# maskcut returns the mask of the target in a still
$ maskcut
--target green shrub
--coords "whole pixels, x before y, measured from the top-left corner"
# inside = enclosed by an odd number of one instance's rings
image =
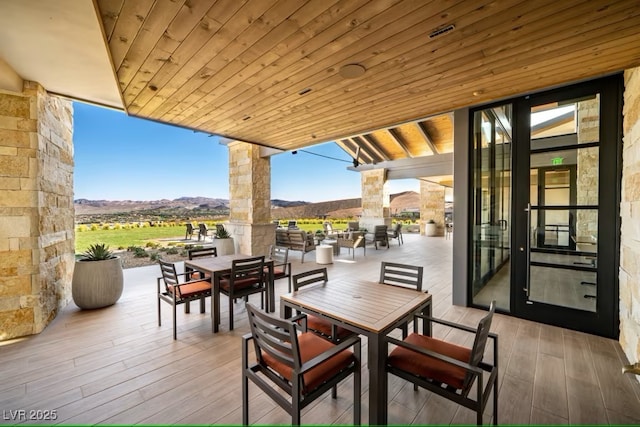
[[[90,229],[91,231],[95,231],[99,230],[99,228],[97,224],[91,224]]]
[[[167,248],[166,251],[167,254],[172,254],[174,255],[179,253],[179,250],[177,248],[173,247],[169,248]]]
[[[114,254],[109,250],[109,246],[103,243],[99,243],[91,245],[80,257],[79,260],[84,261],[95,261],[106,260],[116,258]]]
[[[153,252],[155,253],[151,253],[149,256],[152,261],[157,261],[162,259],[162,257],[160,253],[158,252]]]
[[[139,258],[148,257],[150,256],[148,252],[143,248],[139,247],[135,247],[133,253],[134,251],[134,257]]]

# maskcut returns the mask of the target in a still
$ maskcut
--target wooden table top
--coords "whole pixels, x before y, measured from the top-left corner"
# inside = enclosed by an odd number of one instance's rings
[[[203,257],[185,261],[185,266],[208,272],[219,272],[231,269],[232,261],[241,259],[252,258],[255,256],[243,254],[233,254],[229,255],[225,255],[216,257]],[[271,263],[272,259],[265,258],[265,264]]]
[[[281,296],[281,300],[319,313],[372,333],[379,333],[396,323],[400,319],[423,306],[431,300],[431,294],[405,288],[352,278],[332,279],[325,284],[309,285],[295,292]]]

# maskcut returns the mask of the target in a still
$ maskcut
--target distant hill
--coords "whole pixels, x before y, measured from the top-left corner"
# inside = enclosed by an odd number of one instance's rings
[[[137,217],[146,216],[156,216],[164,214],[170,214],[174,216],[195,217],[214,214],[221,215],[228,215],[229,203],[228,199],[218,199],[202,197],[181,197],[173,200],[165,199],[150,201],[135,201],[129,200],[115,201],[78,199],[74,201],[77,220],[84,219],[94,222],[100,215],[125,215],[130,214]],[[271,201],[273,219],[331,217],[338,218],[354,217],[362,213],[361,198],[346,199],[314,203],[299,201],[288,201],[276,199]],[[399,213],[408,209],[418,209],[420,205],[420,194],[411,191],[390,195],[391,214]]]

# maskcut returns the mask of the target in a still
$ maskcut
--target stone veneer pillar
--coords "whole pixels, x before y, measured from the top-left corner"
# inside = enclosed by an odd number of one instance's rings
[[[445,187],[441,185],[421,180],[420,183],[420,234],[425,236],[425,225],[427,221],[433,219],[437,225],[438,233],[440,236],[444,235],[445,201]]]
[[[40,332],[71,299],[71,281],[74,263],[73,148],[72,136],[73,132],[72,103],[49,94],[37,83],[25,82],[22,93],[0,91],[0,341]]]
[[[621,237],[619,283],[620,291],[620,343],[629,360],[633,363],[640,361],[640,68],[626,70],[624,75],[625,85],[623,115],[623,161],[621,207],[620,211],[621,219]]]
[[[391,225],[390,210],[390,196],[386,184],[386,169],[375,169],[361,172],[362,204],[362,216],[359,221],[361,228],[366,228],[369,232],[373,232],[374,225]]]
[[[598,205],[599,159],[599,147],[583,148],[577,151],[577,205]],[[579,144],[598,141],[599,135],[600,111],[599,112],[600,101],[600,98],[578,102],[577,113],[577,138]],[[597,236],[598,224],[598,212],[594,210],[578,210],[576,221],[576,236]]]
[[[270,168],[270,158],[260,157],[260,146],[242,142],[233,142],[228,145],[229,151],[229,172],[230,216],[229,231],[235,240],[236,252],[252,255],[259,255],[266,254],[269,245],[275,243],[275,226],[271,223]]]

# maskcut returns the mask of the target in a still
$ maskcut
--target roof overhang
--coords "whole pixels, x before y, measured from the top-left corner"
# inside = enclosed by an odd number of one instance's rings
[[[104,39],[101,21],[97,15],[94,3],[90,0],[10,0],[0,3],[0,58],[8,65],[0,68],[4,78],[0,80],[0,89],[15,91],[17,83],[14,76],[10,82],[5,81],[12,69],[21,79],[39,82],[48,92],[122,110],[124,106],[111,61],[110,54]]]

